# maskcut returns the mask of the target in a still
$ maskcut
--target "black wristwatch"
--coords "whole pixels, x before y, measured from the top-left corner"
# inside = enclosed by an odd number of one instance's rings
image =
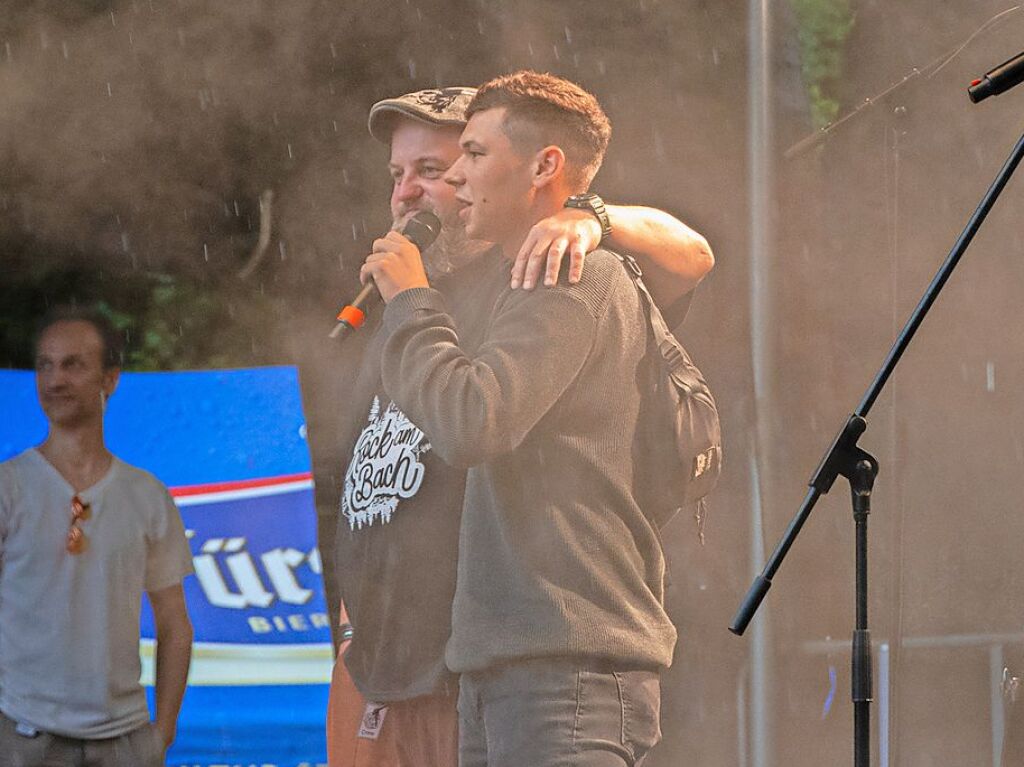
[[[604,202],[600,196],[594,193],[586,193],[571,196],[564,202],[564,207],[586,210],[590,211],[597,219],[601,227],[601,234],[602,240],[608,237],[612,234],[612,228],[608,214]]]

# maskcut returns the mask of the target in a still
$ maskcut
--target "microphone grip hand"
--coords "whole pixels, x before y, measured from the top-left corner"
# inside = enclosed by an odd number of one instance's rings
[[[372,279],[385,303],[389,302],[399,293],[412,288],[421,287],[429,287],[419,248],[403,234],[393,231],[373,242],[373,251],[367,258],[360,272],[360,277],[365,283]]]
[[[401,233],[391,232],[374,242],[373,251],[364,264],[360,273],[364,286],[353,302],[345,306],[337,316],[337,325],[329,334],[329,338],[335,338],[347,330],[359,328],[365,320],[367,309],[379,300],[389,301],[398,293],[411,287],[429,287],[420,253],[434,242],[441,230],[441,222],[433,212],[421,211],[407,221]]]

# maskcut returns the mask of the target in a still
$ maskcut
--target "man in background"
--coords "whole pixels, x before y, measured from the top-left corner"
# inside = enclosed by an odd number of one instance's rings
[[[346,341],[358,370],[347,392],[350,419],[342,437],[345,477],[336,542],[338,581],[354,634],[335,667],[328,721],[329,754],[332,767],[358,765],[456,765],[457,757],[456,683],[443,661],[450,629],[460,514],[467,473],[442,461],[421,429],[391,400],[381,381],[380,367],[386,334],[378,312],[360,340]],[[492,244],[467,237],[453,188],[443,177],[460,154],[459,140],[473,88],[450,88],[417,92],[375,103],[369,118],[370,134],[390,147],[394,228],[399,231],[416,212],[429,209],[442,219],[442,235],[423,255],[428,275],[450,309],[464,350],[477,349],[498,296],[505,289],[555,284],[564,256],[569,255],[568,282],[577,283],[585,272],[584,257],[605,239],[616,247],[635,254],[648,271],[657,298],[680,322],[694,288],[714,262],[705,239],[666,213],[649,208],[606,205],[595,196],[578,199],[536,222],[511,261],[503,266],[487,256]]]
[[[45,767],[86,764],[101,767],[153,767],[164,764],[165,749],[173,742],[190,661],[192,635],[181,580],[192,571],[192,561],[181,518],[166,488],[153,476],[118,459],[105,446],[103,421],[106,402],[117,386],[120,369],[120,338],[103,316],[91,312],[71,309],[54,311],[42,323],[34,346],[38,397],[50,429],[44,443],[0,464],[0,767]],[[156,625],[155,721],[151,722],[144,691],[140,684],[139,630],[142,591],[148,594]]]

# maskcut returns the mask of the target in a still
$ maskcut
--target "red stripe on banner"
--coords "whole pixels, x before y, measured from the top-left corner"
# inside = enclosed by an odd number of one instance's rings
[[[171,497],[185,497],[197,495],[228,492],[253,488],[271,487],[296,482],[313,480],[310,472],[301,473],[272,477],[195,485],[182,486],[170,488]]]

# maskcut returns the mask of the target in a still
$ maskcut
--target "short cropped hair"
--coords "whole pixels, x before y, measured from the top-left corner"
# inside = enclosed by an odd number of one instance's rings
[[[123,366],[124,337],[106,316],[94,308],[69,305],[61,305],[52,308],[42,317],[36,327],[33,343],[33,355],[38,354],[38,345],[43,335],[51,326],[63,322],[84,322],[92,325],[99,335],[102,345],[102,365],[104,370],[119,369]]]
[[[521,70],[491,80],[480,87],[466,110],[467,121],[475,113],[502,107],[506,109],[503,129],[517,151],[530,152],[552,144],[561,147],[567,158],[567,177],[578,193],[586,191],[600,167],[611,136],[611,124],[595,97],[572,82],[550,74]]]

